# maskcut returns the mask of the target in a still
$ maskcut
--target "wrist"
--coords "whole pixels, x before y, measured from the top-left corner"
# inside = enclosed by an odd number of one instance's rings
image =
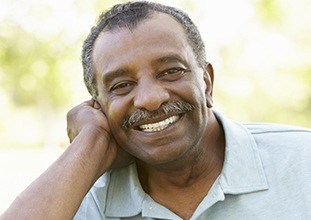
[[[91,126],[85,126],[79,133],[74,140],[70,146],[71,149],[78,158],[80,165],[87,169],[95,175],[95,181],[99,177],[106,171],[110,168],[115,156],[115,151],[116,149],[109,147],[110,136],[109,133],[102,128],[98,126],[89,125]]]

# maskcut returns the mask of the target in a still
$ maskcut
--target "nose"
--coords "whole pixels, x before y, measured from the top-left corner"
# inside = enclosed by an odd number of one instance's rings
[[[157,82],[156,80],[149,79],[145,79],[140,81],[136,88],[136,93],[134,99],[134,106],[139,109],[144,109],[149,111],[153,111],[158,109],[162,104],[168,101],[170,97],[169,93],[166,88],[162,85],[161,86],[161,82]]]

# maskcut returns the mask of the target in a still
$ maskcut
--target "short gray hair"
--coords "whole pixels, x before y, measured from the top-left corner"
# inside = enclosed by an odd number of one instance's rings
[[[136,2],[126,2],[128,3],[114,5],[111,9],[102,13],[99,17],[97,24],[91,29],[90,33],[83,44],[82,57],[82,62],[85,84],[90,94],[95,98],[98,94],[95,76],[95,67],[92,55],[94,44],[100,33],[105,29],[105,31],[110,31],[119,28],[128,27],[126,28],[132,29],[136,27],[138,23],[150,17],[152,13],[157,12],[168,14],[174,18],[181,24],[184,29],[190,44],[192,48],[199,66],[204,67],[207,65],[206,58],[205,46],[197,27],[186,13],[176,8],[156,3],[144,1],[140,1]]]

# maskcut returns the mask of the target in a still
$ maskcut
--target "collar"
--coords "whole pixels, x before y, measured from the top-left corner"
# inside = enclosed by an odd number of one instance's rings
[[[110,183],[108,187],[107,194],[106,205],[104,213],[104,216],[109,217],[122,218],[135,216],[141,213],[142,217],[150,217],[160,219],[181,219],[173,213],[163,206],[157,203],[147,194],[143,190],[138,177],[137,171],[136,164],[131,164],[130,166],[112,171],[110,174]]]
[[[226,145],[224,166],[221,174],[219,180],[222,189],[225,194],[237,194],[253,192],[268,189],[268,185],[260,157],[259,151],[256,143],[251,133],[246,127],[239,123],[226,119],[221,113],[214,111],[216,117],[223,127],[225,135]]]
[[[256,143],[250,132],[241,124],[226,119],[223,115],[214,110],[215,115],[224,128],[226,144],[224,167],[215,185],[215,190],[213,187],[206,197],[198,207],[205,210],[213,204],[207,201],[210,194],[218,194],[218,200],[224,200],[224,194],[240,194],[253,192],[268,189],[268,186],[259,154]],[[137,173],[136,164],[129,165],[131,166],[111,171],[110,175],[104,212],[106,217],[128,217],[135,216],[141,213],[144,216],[158,218],[181,219],[161,205],[154,202],[143,190],[139,181]],[[96,196],[100,197],[99,190]],[[218,202],[213,200],[213,203]]]
[[[112,171],[110,175],[110,183],[108,188],[105,212],[105,216],[110,217],[126,217],[138,215],[141,211],[143,202],[147,194],[143,190],[138,178],[137,170],[135,164],[131,164],[130,166]]]

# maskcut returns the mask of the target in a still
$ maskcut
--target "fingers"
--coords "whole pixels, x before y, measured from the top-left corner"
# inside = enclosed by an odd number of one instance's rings
[[[69,142],[72,143],[72,142],[77,135],[73,133],[75,132],[72,131],[72,129],[67,128],[67,135],[69,139]]]
[[[80,133],[81,130],[88,125],[96,126],[101,128],[105,127],[106,129],[107,125],[108,127],[105,115],[102,110],[101,106],[96,100],[92,99],[85,101],[71,109],[67,114],[67,134],[69,138],[70,142],[72,142],[76,136]]]
[[[77,123],[77,119],[79,111],[85,107],[90,106],[88,107],[93,107],[94,100],[90,99],[92,100],[88,100],[74,107],[68,111],[67,116],[67,135],[69,138],[71,144],[73,140],[77,135],[79,133],[80,127],[79,123]]]
[[[91,99],[86,101],[85,101],[79,105],[78,106],[88,105],[89,106],[94,108],[98,110],[101,110],[101,106],[95,99]]]
[[[101,110],[101,107],[99,103],[95,100],[94,101],[93,108],[94,106],[94,108],[99,110],[100,108]]]
[[[94,102],[95,100],[94,99],[89,99],[91,100],[84,101],[82,104],[82,105],[86,104],[93,107],[94,106]]]

